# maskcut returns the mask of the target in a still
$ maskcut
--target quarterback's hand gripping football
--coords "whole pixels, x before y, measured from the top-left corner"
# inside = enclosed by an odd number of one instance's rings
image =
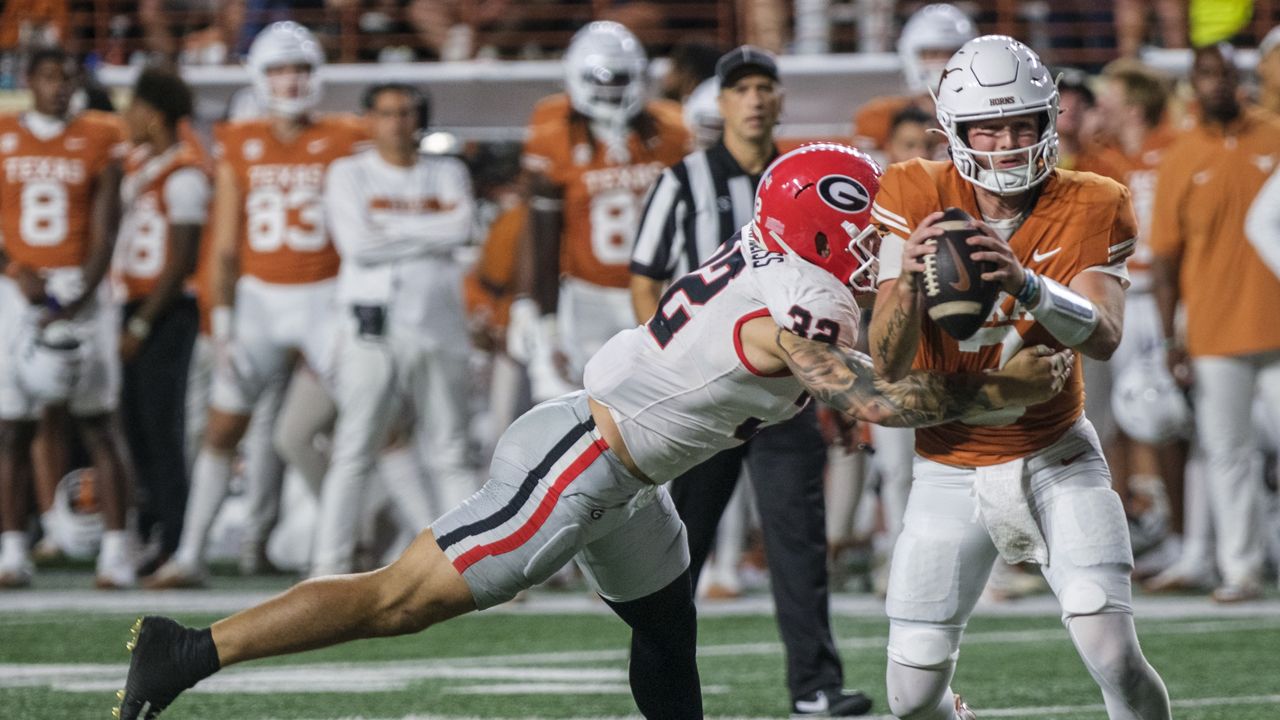
[[[1016,296],[1026,282],[1023,268],[1007,241],[1003,239],[987,224],[979,221],[974,224],[983,234],[972,236],[966,241],[972,246],[982,248],[981,252],[976,252],[971,255],[973,260],[990,262],[995,265],[995,270],[981,274],[981,279],[985,281],[998,282],[1005,293]]]
[[[935,239],[944,233],[943,229],[934,226],[943,216],[944,212],[938,211],[925,217],[915,229],[904,244],[901,270],[897,286],[902,293],[914,293],[918,291],[917,277],[925,271],[924,257],[937,251]]]
[[[1001,370],[994,372],[1005,381],[1001,383],[1002,401],[1005,405],[1027,407],[1049,400],[1063,390],[1074,366],[1074,352],[1068,348],[1057,352],[1044,344],[1021,349]]]

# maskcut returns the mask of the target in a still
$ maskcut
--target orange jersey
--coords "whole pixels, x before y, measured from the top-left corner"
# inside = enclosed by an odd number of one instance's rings
[[[888,144],[892,133],[894,117],[903,110],[917,103],[915,98],[906,96],[887,96],[874,98],[863,105],[857,111],[853,120],[853,144],[864,151],[877,150],[883,151]],[[921,107],[931,115],[929,108]]]
[[[507,325],[510,305],[514,294],[518,266],[521,254],[521,243],[528,216],[528,205],[519,203],[503,211],[494,221],[490,228],[475,267],[464,277],[463,292],[466,311],[474,321],[500,329]]]
[[[1138,223],[1138,241],[1127,266],[1134,277],[1135,286],[1139,285],[1139,275],[1149,272],[1152,260],[1152,253],[1150,244],[1152,221],[1155,203],[1157,169],[1167,149],[1177,137],[1177,133],[1167,125],[1162,125],[1149,132],[1140,150],[1131,157],[1115,146],[1105,146],[1091,149],[1078,157],[1077,170],[1091,172],[1106,176],[1125,184],[1130,191]]]
[[[160,274],[167,262],[170,240],[170,211],[165,183],[176,173],[183,170],[198,173],[208,188],[202,153],[183,140],[159,156],[152,156],[145,147],[138,148],[126,158],[124,176],[121,186],[124,213],[117,242],[115,267],[117,279],[124,289],[126,302],[140,299],[154,291]]]
[[[642,133],[633,129],[626,138],[629,158],[624,164],[610,160],[606,144],[590,137],[587,120],[573,113],[568,104],[545,99],[536,114],[544,119],[532,129],[525,146],[523,164],[527,170],[541,174],[561,190],[563,200],[561,258],[561,273],[601,286],[627,288],[630,280],[629,265],[634,235],[643,211],[643,200],[650,187],[666,167],[679,161],[690,149],[691,139],[677,104],[666,101],[649,101],[640,124],[653,126]]]
[[[97,178],[110,163],[121,156],[124,150],[120,125],[108,114],[88,110],[69,121],[62,132],[46,140],[40,140],[27,128],[21,115],[0,117],[0,161],[3,165],[3,175],[0,179],[0,231],[5,251],[13,262],[35,268],[81,266],[89,252],[89,222]]]
[[[322,281],[336,276],[340,258],[326,231],[322,204],[323,178],[331,161],[352,154],[368,134],[363,124],[354,118],[329,116],[316,119],[289,142],[281,141],[273,131],[271,119],[254,119],[228,123],[215,129],[215,157],[232,167],[243,200],[239,252],[241,274],[278,284],[296,284]]]
[[[1128,191],[1120,183],[1094,174],[1057,170],[1045,181],[1033,210],[1008,241],[1023,266],[1065,285],[1086,268],[1119,265],[1131,254],[1137,227]],[[1065,390],[1047,402],[1027,408],[1007,408],[968,423],[958,421],[917,430],[916,451],[922,456],[945,464],[964,467],[988,466],[1027,456],[1052,444],[1081,416],[1084,404],[1084,387],[1079,354]],[[969,340],[957,341],[924,316],[914,368],[952,373],[975,373],[1000,368],[1022,347],[1043,344],[1059,350],[1064,346],[1011,297],[1002,293],[985,325]],[[880,225],[880,231],[905,238],[904,229],[914,229],[929,213],[956,205],[975,217],[981,217],[972,187],[949,162],[915,160],[892,165],[885,172],[875,204],[878,216],[902,219]]]
[[[1158,172],[1151,246],[1156,257],[1181,257],[1179,286],[1186,313],[1188,350],[1192,356],[1230,356],[1280,349],[1280,326],[1274,315],[1280,304],[1280,280],[1271,272],[1244,234],[1245,218],[1263,184],[1280,164],[1280,120],[1266,111],[1250,108],[1224,132],[1219,126],[1199,125],[1179,136],[1167,150]]]

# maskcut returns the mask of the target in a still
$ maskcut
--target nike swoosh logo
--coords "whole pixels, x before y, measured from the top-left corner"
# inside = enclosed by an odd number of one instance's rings
[[[1068,466],[1084,455],[1088,451],[1082,451],[1078,453],[1069,457],[1065,458],[1061,461],[1061,465]]]
[[[1033,252],[1032,259],[1035,262],[1041,262],[1055,255],[1061,251],[1062,246],[1048,252],[1042,253],[1038,251]]]
[[[965,292],[970,289],[971,283],[969,273],[953,243],[948,243],[947,246],[952,257],[954,265],[959,275],[958,281],[949,283],[950,286],[958,292]]]
[[[811,701],[805,700],[799,700],[795,701],[794,706],[795,711],[801,713],[813,714],[825,712],[829,709],[829,704],[825,695],[819,695],[819,699]]]

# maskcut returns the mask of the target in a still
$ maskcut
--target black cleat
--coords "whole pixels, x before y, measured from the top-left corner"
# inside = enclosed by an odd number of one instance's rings
[[[119,720],[151,720],[161,713],[181,693],[217,670],[219,666],[210,631],[187,628],[168,618],[151,616],[137,619],[131,629],[131,640],[125,645],[132,655],[125,688],[117,693],[120,703],[113,711],[113,716]]]
[[[848,717],[865,715],[871,710],[873,703],[871,699],[861,692],[836,689],[829,691],[817,691],[808,696],[795,700],[792,705],[792,718],[828,717]]]

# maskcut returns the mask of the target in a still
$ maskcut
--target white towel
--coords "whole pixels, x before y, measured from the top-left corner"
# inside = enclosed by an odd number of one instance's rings
[[[1049,562],[1047,544],[1032,513],[1024,482],[1024,461],[1020,459],[999,465],[977,468],[974,485],[981,519],[1003,559],[1010,565],[1029,561],[1044,565]]]

